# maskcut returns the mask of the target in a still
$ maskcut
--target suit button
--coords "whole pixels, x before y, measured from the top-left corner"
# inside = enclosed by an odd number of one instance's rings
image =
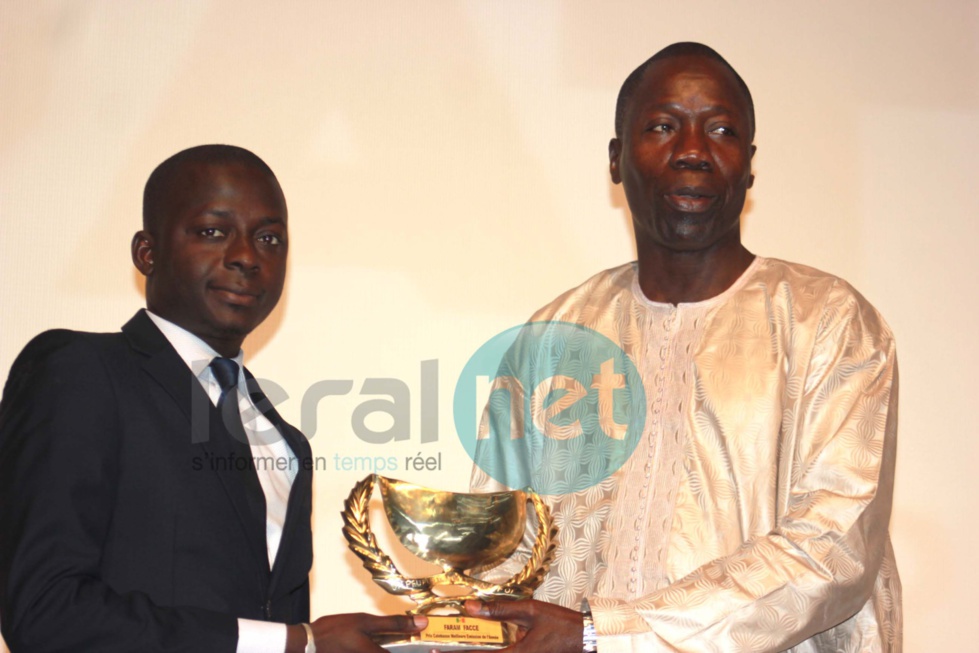
[[[264,606],[263,605],[265,618],[270,620],[272,617],[272,605],[271,600],[267,600]]]

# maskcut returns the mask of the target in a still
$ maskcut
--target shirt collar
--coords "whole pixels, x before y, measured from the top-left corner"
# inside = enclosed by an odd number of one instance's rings
[[[146,314],[153,322],[176,351],[180,357],[199,380],[206,381],[211,378],[209,366],[213,359],[221,355],[203,340],[189,331],[157,315],[146,309]],[[243,350],[239,350],[238,354],[233,359],[243,370]],[[239,385],[245,380],[243,372],[239,377]]]

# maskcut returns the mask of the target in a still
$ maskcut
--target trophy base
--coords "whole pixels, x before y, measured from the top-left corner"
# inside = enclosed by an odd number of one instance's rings
[[[516,628],[512,625],[485,619],[457,616],[428,615],[429,625],[423,632],[408,639],[398,636],[379,637],[375,639],[381,647],[393,653],[429,653],[433,651],[449,652],[454,651],[496,651],[505,648],[515,641]]]

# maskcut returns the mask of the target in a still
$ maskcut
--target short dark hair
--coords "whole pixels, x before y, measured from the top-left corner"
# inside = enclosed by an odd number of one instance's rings
[[[160,218],[159,211],[166,205],[165,201],[170,192],[176,176],[189,164],[218,164],[237,163],[255,168],[267,174],[278,183],[276,176],[269,166],[258,156],[245,148],[223,144],[205,144],[185,149],[171,156],[157,166],[150,175],[144,188],[142,209],[143,229],[152,233],[159,225]]]
[[[645,61],[630,74],[621,86],[617,99],[615,113],[615,134],[617,138],[621,138],[627,109],[649,66],[657,61],[682,56],[700,56],[709,58],[719,62],[732,73],[747,102],[749,110],[750,136],[753,141],[755,130],[755,118],[753,100],[748,87],[736,70],[718,53],[713,49],[703,44],[694,42],[678,42],[664,48]]]

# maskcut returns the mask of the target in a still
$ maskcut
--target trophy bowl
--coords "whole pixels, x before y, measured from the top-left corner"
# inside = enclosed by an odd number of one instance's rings
[[[421,559],[458,571],[492,565],[510,556],[516,550],[525,530],[527,494],[521,491],[480,494],[468,494],[443,492],[401,481],[378,476],[386,515],[393,532],[407,549]]]
[[[429,615],[429,625],[424,632],[407,640],[382,639],[378,642],[389,650],[407,653],[416,651],[497,650],[513,642],[515,628],[511,625],[465,616],[462,605],[468,599],[523,599],[531,597],[549,568],[556,544],[556,530],[546,504],[531,490],[480,494],[445,492],[371,474],[355,485],[345,503],[343,532],[351,550],[360,558],[375,582],[392,594],[406,595],[418,605],[408,613]],[[375,485],[380,485],[385,514],[394,534],[411,554],[442,567],[442,573],[423,578],[410,578],[403,575],[388,555],[380,550],[370,525],[368,505]],[[510,557],[516,551],[526,529],[528,503],[533,504],[538,524],[536,540],[524,567],[503,583],[491,583],[464,573],[476,567],[489,567]],[[447,595],[438,592],[436,588],[453,586],[458,592]]]

